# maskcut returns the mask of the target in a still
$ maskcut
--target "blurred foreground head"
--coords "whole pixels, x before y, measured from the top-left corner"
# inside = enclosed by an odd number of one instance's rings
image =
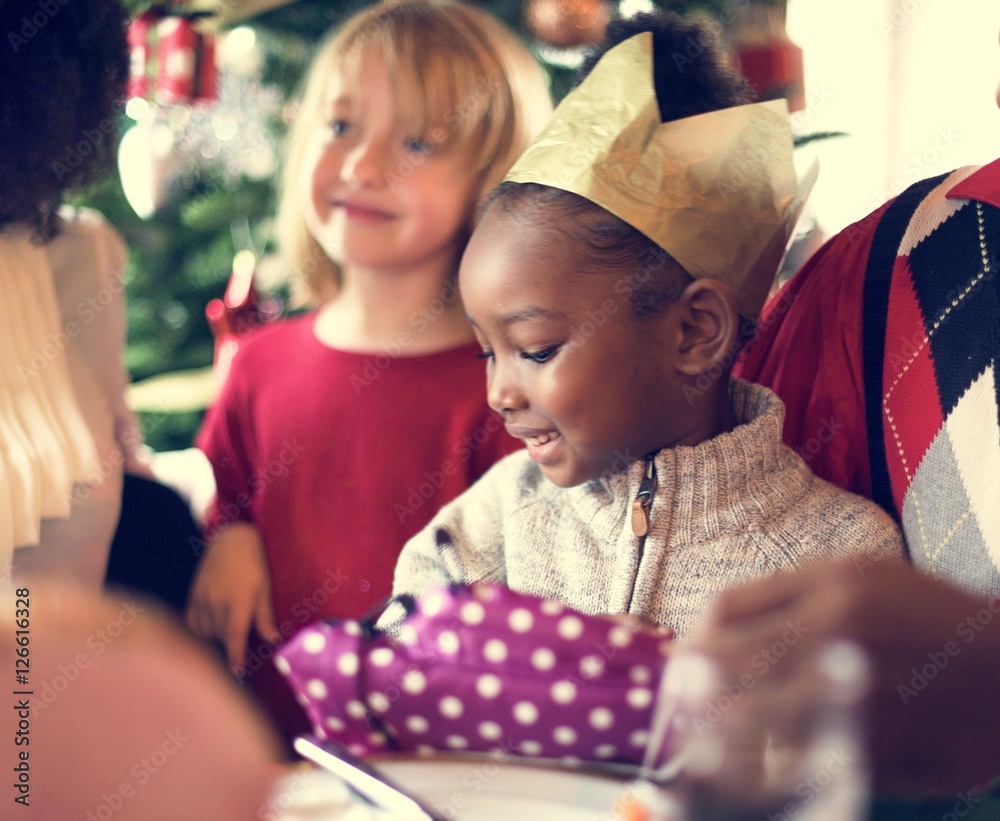
[[[27,804],[21,817],[52,819],[205,819],[253,819],[266,801],[276,770],[276,746],[266,726],[212,660],[150,603],[129,597],[97,599],[65,586],[42,582],[0,596],[0,652],[3,680],[14,707],[3,710],[1,764],[6,774],[3,802]]]

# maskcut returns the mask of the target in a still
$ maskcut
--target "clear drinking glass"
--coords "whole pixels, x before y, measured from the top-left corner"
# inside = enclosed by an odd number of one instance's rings
[[[854,643],[838,642],[824,647],[815,658],[809,689],[812,707],[803,742],[782,745],[769,730],[767,716],[754,716],[737,709],[742,693],[755,683],[745,675],[738,684],[722,682],[717,669],[706,658],[682,649],[672,656],[660,684],[647,753],[640,778],[649,821],[848,821],[866,819],[870,792],[864,741],[863,704],[869,681],[869,666],[864,652]]]

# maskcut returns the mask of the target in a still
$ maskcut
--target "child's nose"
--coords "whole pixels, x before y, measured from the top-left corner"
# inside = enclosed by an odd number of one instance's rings
[[[506,411],[518,410],[527,407],[526,397],[511,367],[502,367],[495,359],[488,376],[487,397],[488,403],[492,409],[502,414]]]
[[[357,144],[346,156],[342,168],[342,175],[345,180],[358,187],[365,187],[377,184],[385,178],[385,153],[378,140],[368,139]]]

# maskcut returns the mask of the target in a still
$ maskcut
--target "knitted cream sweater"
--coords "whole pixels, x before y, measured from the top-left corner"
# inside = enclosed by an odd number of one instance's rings
[[[650,532],[642,539],[633,533],[629,516],[645,469],[642,459],[611,475],[566,490],[550,483],[523,450],[500,461],[465,493],[443,508],[404,548],[395,571],[394,593],[420,594],[431,585],[482,580],[504,583],[515,590],[558,600],[586,613],[632,613],[675,629],[680,639],[688,635],[717,594],[735,584],[796,566],[812,558],[853,555],[874,560],[903,557],[902,539],[893,521],[878,506],[815,477],[801,458],[780,441],[784,407],[775,394],[760,386],[733,378],[730,391],[737,428],[698,445],[662,449],[653,458],[658,484],[650,510]],[[391,623],[400,613],[391,609],[382,622]]]

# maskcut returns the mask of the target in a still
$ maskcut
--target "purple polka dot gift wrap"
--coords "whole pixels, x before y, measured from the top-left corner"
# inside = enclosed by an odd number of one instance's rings
[[[307,711],[319,738],[334,738],[358,755],[396,751],[483,752],[500,749],[515,755],[579,762],[641,763],[645,751],[657,688],[671,641],[665,638],[604,617],[582,614],[556,602],[518,593],[499,585],[483,584],[433,589],[418,600],[394,637],[353,620],[319,622],[301,630],[277,652],[276,662]]]

